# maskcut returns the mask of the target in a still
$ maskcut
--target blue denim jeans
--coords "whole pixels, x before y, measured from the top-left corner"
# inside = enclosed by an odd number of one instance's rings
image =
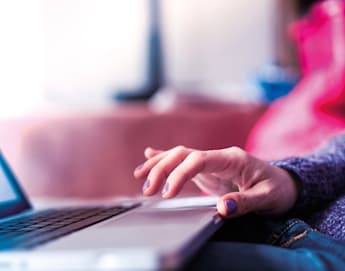
[[[188,267],[187,270],[272,270],[276,271],[285,270],[293,271],[298,270],[311,270],[316,271],[327,270],[345,270],[345,242],[338,241],[313,229],[309,225],[298,219],[291,219],[282,222],[270,221],[265,224],[266,230],[269,233],[265,241],[254,242],[250,243],[246,240],[240,243],[241,236],[235,242],[227,240],[212,240],[205,246]],[[258,227],[254,222],[249,230],[254,231]],[[231,225],[226,228],[231,231]],[[262,226],[257,232],[262,232]],[[243,225],[244,228],[249,225]]]

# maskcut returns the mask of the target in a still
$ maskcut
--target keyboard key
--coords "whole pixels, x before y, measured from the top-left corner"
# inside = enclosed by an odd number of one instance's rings
[[[0,250],[5,250],[23,248],[30,248],[71,233],[125,212],[139,206],[139,204],[129,206],[96,207],[67,208],[61,209],[46,210],[31,214],[27,216],[13,219],[13,220],[0,223]]]

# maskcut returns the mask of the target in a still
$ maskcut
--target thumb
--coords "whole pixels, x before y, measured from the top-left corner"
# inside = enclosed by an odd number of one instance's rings
[[[241,192],[233,192],[222,196],[218,201],[217,206],[217,210],[220,215],[226,217],[236,217],[244,215],[250,212],[256,211],[260,209],[260,202],[258,196],[253,193],[249,193],[246,191]]]

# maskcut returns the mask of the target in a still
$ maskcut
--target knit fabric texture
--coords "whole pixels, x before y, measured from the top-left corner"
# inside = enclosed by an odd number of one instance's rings
[[[273,165],[278,166],[292,173],[301,183],[301,191],[294,207],[290,213],[304,220],[316,229],[337,239],[345,241],[345,134],[342,134],[330,140],[327,144],[310,154],[302,157],[291,157],[284,159],[269,162]]]

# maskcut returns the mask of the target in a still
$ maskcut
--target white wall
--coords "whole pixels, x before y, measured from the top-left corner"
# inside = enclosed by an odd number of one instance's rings
[[[46,53],[45,57],[46,69],[46,88],[48,92],[56,97],[60,95],[62,89],[66,97],[76,100],[97,98],[100,93],[106,94],[117,89],[125,87],[136,87],[144,81],[144,67],[142,63],[145,51],[144,43],[146,23],[146,1],[137,0],[44,0],[43,5],[43,16]]]
[[[246,0],[175,0],[171,1],[166,0],[164,12],[166,20],[166,44],[168,48],[168,59],[169,77],[172,83],[189,83],[210,84],[243,82],[248,79],[248,73],[265,64],[272,61],[273,21],[272,17],[274,0],[262,0],[258,1]]]
[[[42,34],[39,30],[41,23],[39,19],[39,5],[38,1],[9,0],[0,0],[0,115],[21,111],[25,111],[31,102],[40,100],[43,92],[42,76],[44,71],[43,66],[42,50],[43,46],[42,39]]]
[[[147,18],[146,0],[0,0],[0,33],[1,37],[0,50],[0,105],[24,96],[23,105],[35,100],[48,93],[50,97],[66,98],[73,101],[89,103],[105,97],[111,92],[122,87],[136,87],[144,81],[144,68],[145,38]],[[165,46],[167,79],[170,84],[181,87],[188,86],[204,88],[221,85],[240,84],[247,80],[248,73],[272,60],[272,7],[274,0],[249,1],[245,0],[161,0],[164,20],[164,42]]]

